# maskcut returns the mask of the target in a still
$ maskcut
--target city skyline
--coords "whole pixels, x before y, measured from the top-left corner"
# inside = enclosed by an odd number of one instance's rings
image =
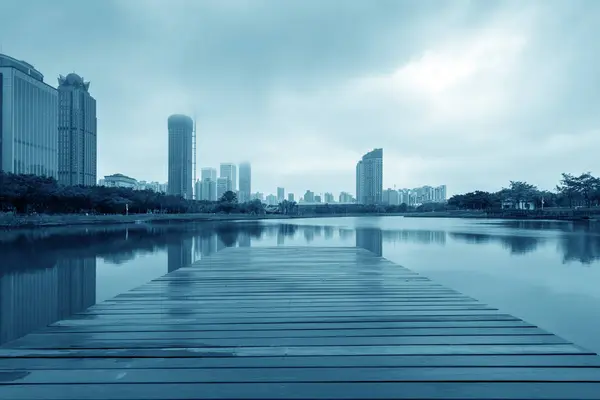
[[[263,4],[222,6],[212,2],[179,2],[169,14],[156,1],[150,5],[137,1],[77,4],[83,14],[93,12],[97,19],[73,22],[67,0],[26,8],[16,1],[6,0],[0,20],[3,53],[31,64],[51,81],[67,71],[76,70],[94,83],[94,96],[98,102],[98,176],[121,173],[150,181],[166,182],[168,161],[163,121],[174,112],[198,117],[198,164],[217,165],[220,160],[249,161],[253,167],[253,191],[266,192],[279,185],[299,195],[309,188],[317,192],[354,190],[355,162],[365,150],[379,145],[387,150],[383,186],[417,186],[424,182],[446,182],[452,194],[476,190],[497,190],[515,178],[530,181],[545,189],[554,188],[554,177],[562,172],[594,171],[600,116],[591,105],[600,103],[600,93],[582,89],[594,86],[597,44],[593,39],[600,30],[594,20],[600,13],[598,2],[531,1],[525,6],[510,2],[480,4],[448,1],[440,8],[416,2],[407,9],[401,1],[379,8],[358,0],[342,8],[311,1],[283,4]],[[176,62],[169,69],[155,62],[156,54]],[[239,50],[260,41],[262,50],[250,54]],[[200,44],[195,38],[207,30],[213,33]],[[250,28],[263,25],[269,34]],[[291,17],[300,19],[301,24],[290,24]],[[26,22],[32,19],[40,22],[33,26]],[[235,14],[239,24],[230,23]],[[58,53],[59,46],[70,51]]]

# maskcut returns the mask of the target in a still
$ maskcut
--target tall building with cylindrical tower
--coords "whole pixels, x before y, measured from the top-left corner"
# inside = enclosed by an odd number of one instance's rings
[[[179,195],[187,199],[193,199],[193,134],[194,124],[192,118],[184,115],[176,114],[168,117],[168,194],[173,195]]]

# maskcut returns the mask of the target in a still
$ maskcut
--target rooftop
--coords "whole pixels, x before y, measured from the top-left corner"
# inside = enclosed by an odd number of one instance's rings
[[[37,70],[30,64],[24,61],[16,59],[7,55],[0,53],[0,67],[7,67],[14,68],[30,76],[39,81],[43,82],[43,74]]]
[[[90,82],[85,82],[82,77],[75,73],[69,73],[66,77],[60,74],[58,80],[59,88],[64,88],[69,87],[78,88],[82,89],[87,92],[89,90]]]

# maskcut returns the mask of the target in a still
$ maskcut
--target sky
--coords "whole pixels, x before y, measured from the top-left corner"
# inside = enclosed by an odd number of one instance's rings
[[[278,185],[300,195],[308,189],[319,192],[355,191],[355,165],[363,154],[378,146],[384,149],[384,189],[446,184],[449,195],[474,190],[499,190],[513,180],[525,180],[543,189],[553,189],[563,173],[600,172],[600,1],[557,0],[517,1],[289,0],[2,0],[0,7],[0,52],[31,63],[45,75],[45,81],[56,88],[58,75],[76,72],[91,82],[90,92],[97,100],[98,130],[98,177],[119,172],[140,180],[167,181],[167,117],[178,112],[197,118],[198,167],[218,167],[219,162],[252,162],[252,192],[274,193]]]

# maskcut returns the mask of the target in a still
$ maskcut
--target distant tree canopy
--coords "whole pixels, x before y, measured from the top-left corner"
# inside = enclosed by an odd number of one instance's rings
[[[542,207],[570,207],[581,206],[592,207],[600,204],[600,179],[587,172],[576,176],[564,172],[559,184],[554,192],[539,189],[534,185],[521,181],[510,181],[508,187],[494,193],[490,192],[478,191],[452,196],[448,201],[448,207],[459,209],[482,210],[502,208],[503,204],[509,207],[519,204],[531,203],[537,208]]]
[[[219,202],[187,200],[180,196],[174,196],[147,190],[135,190],[128,188],[124,188],[97,186],[67,186],[59,185],[55,179],[31,175],[20,175],[0,172],[0,211],[15,211],[19,213],[37,213],[60,214],[79,213],[102,214],[146,213],[217,213],[221,212],[254,213],[264,213],[261,201],[238,204],[237,195],[233,192],[226,192]]]

